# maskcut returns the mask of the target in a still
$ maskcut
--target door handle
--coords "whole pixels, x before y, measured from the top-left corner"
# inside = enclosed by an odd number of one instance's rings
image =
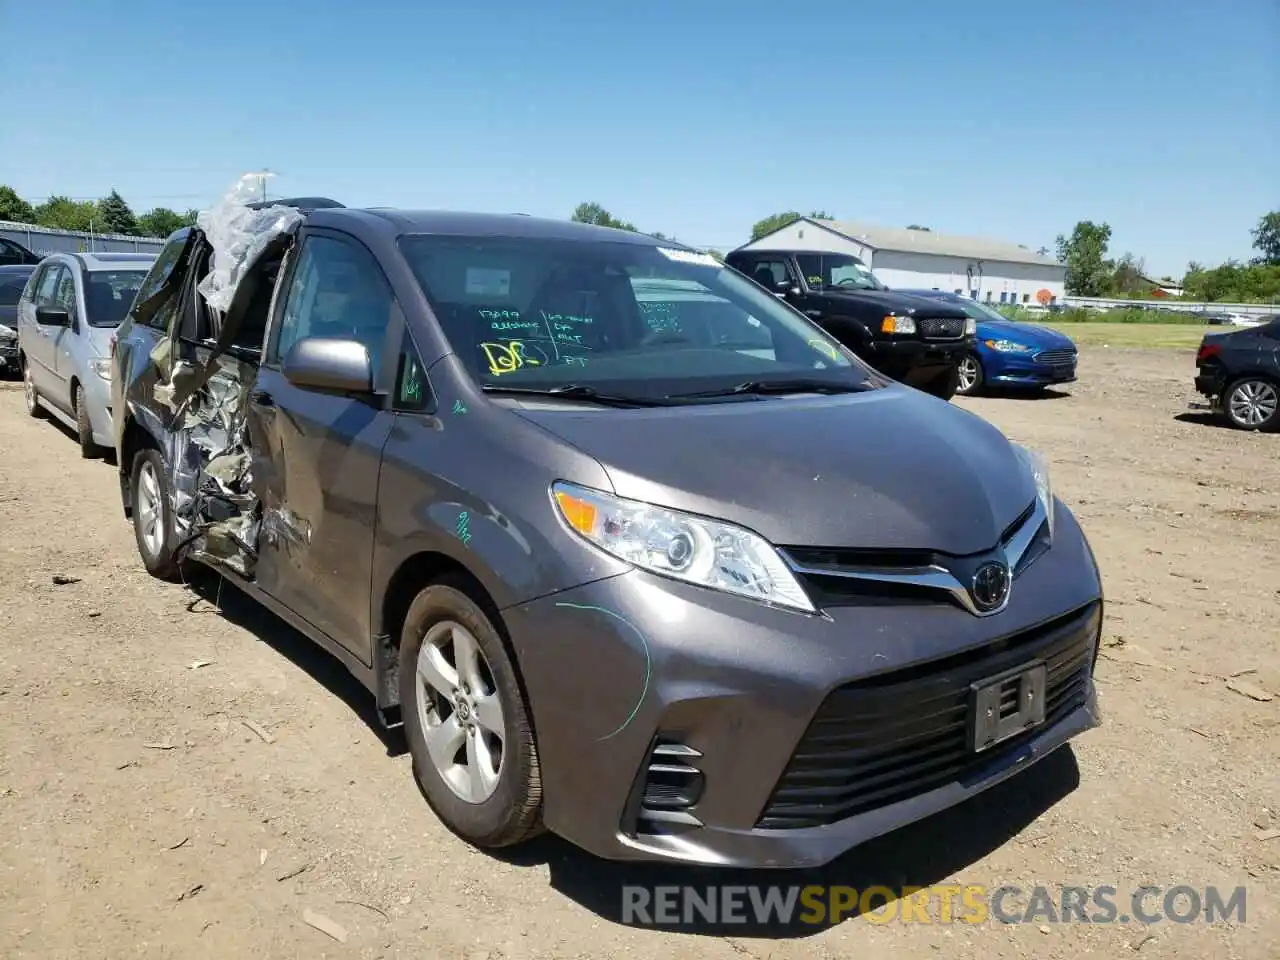
[[[250,401],[260,406],[267,407],[273,406],[273,399],[270,393],[264,390],[254,390],[250,395]]]

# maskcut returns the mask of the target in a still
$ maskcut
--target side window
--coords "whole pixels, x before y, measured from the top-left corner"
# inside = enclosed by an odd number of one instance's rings
[[[156,259],[139,289],[134,302],[140,304],[153,296],[169,279],[187,245],[189,235],[185,234],[166,244]]]
[[[376,260],[368,250],[355,242],[319,235],[306,238],[291,280],[280,320],[272,334],[266,362],[277,365],[298,341],[307,337],[354,339],[366,345],[373,364],[376,383],[394,302],[391,289]]]
[[[757,259],[749,274],[754,281],[772,292],[777,290],[781,285],[795,283],[792,269],[785,259],[779,258]]]
[[[434,400],[419,353],[406,330],[401,348],[394,395],[394,409],[411,412],[427,412],[434,409]]]
[[[15,244],[0,237],[0,265],[15,265],[23,263],[25,259],[21,251]]]
[[[64,265],[60,268],[54,294],[54,305],[67,310],[71,314],[73,326],[75,322],[76,299],[74,273]]]

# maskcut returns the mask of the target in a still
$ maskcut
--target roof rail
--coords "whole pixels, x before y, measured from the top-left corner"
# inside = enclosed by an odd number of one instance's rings
[[[299,197],[297,198],[287,198],[265,201],[256,201],[246,205],[251,209],[262,209],[274,206],[288,206],[304,211],[323,209],[346,208],[343,204],[331,199],[320,197]]]

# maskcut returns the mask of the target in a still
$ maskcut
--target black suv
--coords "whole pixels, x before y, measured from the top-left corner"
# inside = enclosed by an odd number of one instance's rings
[[[735,251],[726,257],[727,263],[809,317],[882,373],[947,400],[957,392],[959,362],[976,344],[976,324],[962,310],[937,301],[889,291],[858,258],[851,255],[820,252],[752,249]]]

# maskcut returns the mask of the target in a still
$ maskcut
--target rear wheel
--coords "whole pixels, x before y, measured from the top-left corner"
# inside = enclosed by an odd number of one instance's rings
[[[542,786],[535,738],[515,668],[493,623],[481,608],[457,586],[444,582],[425,587],[410,606],[401,635],[399,682],[404,726],[416,777],[432,809],[448,828],[473,845],[490,849],[516,844],[540,832]]]
[[[965,396],[977,395],[981,390],[984,384],[984,373],[978,356],[973,353],[967,353],[961,359],[957,367],[958,380],[956,393]]]
[[[1261,377],[1244,377],[1232,383],[1223,395],[1223,409],[1229,421],[1237,428],[1247,430],[1275,431],[1280,429],[1280,389],[1274,381]]]
[[[148,572],[156,578],[172,582],[182,580],[182,570],[174,549],[174,527],[169,486],[162,458],[158,451],[149,448],[139,451],[135,456],[131,477],[132,517],[138,551]]]
[[[43,418],[44,414],[39,402],[39,396],[33,381],[29,365],[24,356],[21,361],[21,368],[23,381],[25,405],[29,416],[36,418]]]
[[[103,451],[93,439],[92,427],[86,405],[85,393],[82,385],[77,384],[74,395],[74,406],[77,428],[77,437],[82,457],[87,459],[99,457]]]

